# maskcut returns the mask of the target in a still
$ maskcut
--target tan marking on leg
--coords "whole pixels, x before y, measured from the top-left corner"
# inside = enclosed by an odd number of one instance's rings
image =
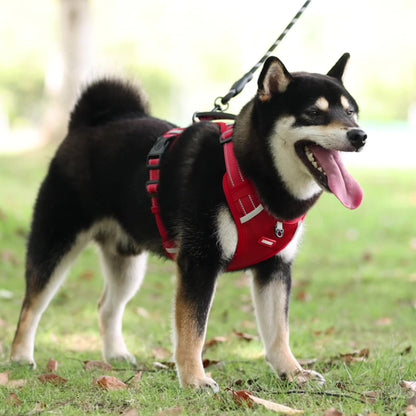
[[[202,350],[204,342],[204,337],[198,334],[197,323],[194,317],[195,313],[192,306],[184,302],[182,295],[178,292],[175,311],[176,327],[176,352],[175,357],[179,375],[182,386],[194,385],[198,386],[200,380],[205,377],[205,373],[202,362]]]
[[[39,304],[44,303],[37,298],[33,299],[29,302],[25,301],[22,307],[18,325],[11,348],[11,361],[30,364],[36,366],[33,355],[35,335],[39,322],[41,316],[41,312],[39,312]]]
[[[181,282],[179,282],[176,298],[175,307],[175,360],[180,383],[182,387],[211,388],[214,392],[218,392],[219,388],[216,382],[211,378],[206,376],[202,360],[202,352],[205,341],[205,327],[202,333],[199,331],[195,306],[186,300]]]

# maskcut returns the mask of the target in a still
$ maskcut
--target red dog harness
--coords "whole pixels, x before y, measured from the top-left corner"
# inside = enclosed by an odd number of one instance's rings
[[[284,249],[292,240],[305,215],[293,221],[284,221],[275,217],[267,211],[262,204],[253,182],[244,176],[239,167],[235,154],[232,140],[233,126],[222,122],[218,124],[221,130],[220,142],[223,143],[226,168],[226,172],[223,179],[223,187],[227,202],[237,228],[238,240],[236,251],[231,262],[227,267],[227,271],[241,270],[252,266],[273,257]],[[147,184],[147,190],[152,200],[152,209],[163,243],[164,248],[168,256],[172,259],[176,259],[178,249],[175,241],[171,240],[161,218],[157,193],[160,173],[160,161],[163,154],[173,141],[179,138],[184,129],[173,129],[158,139],[148,156],[149,180]]]

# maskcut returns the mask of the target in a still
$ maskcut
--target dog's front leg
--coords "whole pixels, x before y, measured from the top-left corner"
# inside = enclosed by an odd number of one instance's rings
[[[291,265],[278,256],[267,261],[256,267],[253,271],[253,278],[252,291],[259,331],[264,344],[267,361],[273,369],[282,378],[302,384],[309,380],[314,379],[321,383],[326,381],[319,373],[303,369],[295,358],[290,348],[289,341],[289,321],[288,317],[291,286]]]
[[[175,307],[175,325],[174,329],[175,343],[175,360],[181,387],[211,388],[215,392],[219,391],[218,384],[211,378],[206,376],[202,361],[202,352],[205,340],[206,328],[210,309],[215,289],[217,273],[212,271],[212,266],[207,268],[189,259],[180,258],[178,262],[178,284]]]

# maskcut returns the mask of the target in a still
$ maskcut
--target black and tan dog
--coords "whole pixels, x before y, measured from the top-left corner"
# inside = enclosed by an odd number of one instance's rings
[[[28,246],[26,272],[26,292],[11,354],[12,361],[34,364],[35,335],[42,314],[62,283],[72,263],[88,243],[93,240],[99,245],[105,276],[105,290],[98,305],[105,360],[125,360],[134,363],[135,359],[128,350],[122,336],[122,317],[126,305],[139,288],[144,276],[148,251],[165,255],[145,186],[148,176],[146,158],[156,139],[174,126],[170,123],[150,116],[141,93],[123,82],[104,80],[94,83],[83,92],[71,115],[68,134],[52,161],[37,198]],[[359,207],[363,196],[360,188],[341,162],[340,153],[358,151],[364,146],[366,135],[357,125],[358,106],[343,85],[342,78],[349,55],[345,53],[327,75],[288,72],[279,59],[272,57],[267,60],[258,81],[258,93],[244,107],[236,120],[233,139],[235,154],[242,173],[255,185],[265,210],[283,221],[303,217],[318,199],[323,190],[330,191],[349,209]],[[176,365],[181,385],[218,388],[217,382],[205,375],[201,358],[209,313],[218,277],[232,261],[238,242],[237,228],[225,198],[222,183],[225,172],[224,155],[218,125],[211,122],[201,122],[190,125],[162,159],[159,192],[161,217],[169,235],[178,247],[174,336]],[[323,377],[317,373],[302,369],[292,353],[289,344],[288,315],[292,265],[302,233],[301,224],[290,244],[275,256],[252,266],[252,289],[259,330],[265,347],[266,359],[279,376],[302,382],[312,378],[323,381]]]

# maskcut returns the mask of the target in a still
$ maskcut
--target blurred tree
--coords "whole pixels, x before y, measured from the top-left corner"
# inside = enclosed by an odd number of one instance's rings
[[[65,133],[69,113],[77,97],[81,85],[86,79],[92,68],[93,52],[92,19],[91,15],[90,0],[59,0],[59,5],[61,40],[61,49],[58,57],[49,67],[46,78],[46,91],[50,98],[50,104],[45,116],[43,127],[43,134],[46,140],[61,140]]]

